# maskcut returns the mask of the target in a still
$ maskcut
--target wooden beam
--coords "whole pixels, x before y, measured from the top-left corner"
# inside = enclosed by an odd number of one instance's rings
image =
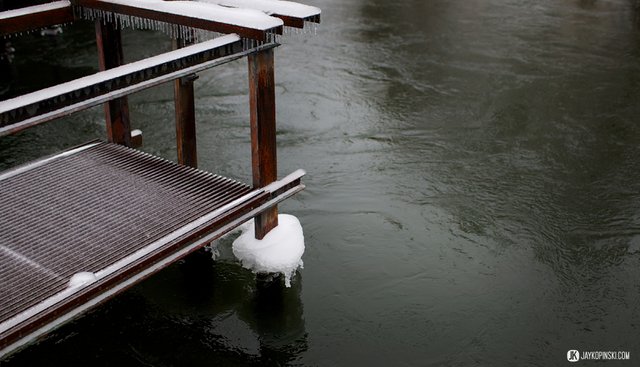
[[[270,35],[283,33],[283,21],[265,14],[257,22],[250,19],[244,22],[242,10],[220,7],[211,13],[217,15],[220,19],[214,20],[192,15],[187,15],[171,12],[171,10],[154,8],[155,4],[142,2],[126,4],[122,2],[103,0],[74,0],[74,4],[88,8],[161,22],[222,33],[235,33],[245,38],[255,39],[261,41],[270,41]],[[208,4],[194,3],[189,6],[205,6]],[[222,12],[233,13],[231,17],[225,16]],[[165,6],[171,6],[172,1],[167,1]],[[245,24],[238,24],[240,19]]]
[[[320,19],[321,9],[311,6],[293,2],[287,1],[259,0],[195,0],[200,2],[216,4],[229,7],[240,8],[253,9],[264,12],[274,17],[282,19],[285,26],[300,28],[304,28],[305,22],[309,22],[320,23]]]
[[[102,22],[98,20],[95,23],[100,70],[106,70],[114,68],[124,64],[124,60],[122,46],[121,32],[114,23],[106,22]],[[107,134],[108,141],[120,144],[127,146],[131,146],[131,126],[129,116],[128,97],[121,97],[110,101],[104,105]]]
[[[176,123],[176,140],[178,163],[186,166],[197,167],[197,152],[196,131],[195,110],[194,81],[198,78],[195,74],[194,74],[174,80],[174,87],[175,115]],[[193,43],[193,41],[179,38],[173,41],[173,49],[181,48]]]
[[[69,1],[57,1],[47,4],[27,7],[8,11],[0,12],[0,37],[12,34],[29,31],[54,25],[68,23],[74,21],[74,15]]]
[[[227,35],[215,39],[152,57],[41,90],[0,102],[0,136],[9,135],[51,120],[74,113],[129,94],[202,71],[246,56],[258,50],[276,47],[275,43],[266,44],[253,49],[243,51],[243,43],[237,35]]]
[[[250,107],[251,142],[253,184],[254,188],[261,188],[277,180],[276,130],[275,89],[274,64],[274,53],[272,48],[252,54],[248,56]],[[255,217],[255,233],[257,239],[261,239],[272,229],[278,225],[278,215],[277,206],[273,206]]]

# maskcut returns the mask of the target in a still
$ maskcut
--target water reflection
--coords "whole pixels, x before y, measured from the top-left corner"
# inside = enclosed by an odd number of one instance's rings
[[[54,366],[85,365],[175,366],[234,365],[286,365],[295,360],[308,348],[300,295],[303,280],[298,275],[290,288],[284,288],[281,282],[256,282],[253,275],[234,262],[213,262],[209,253],[200,252],[167,269],[72,323],[64,326],[39,343],[28,347],[28,353],[19,353],[2,362],[3,366],[42,365]]]
[[[10,41],[2,41],[0,44],[0,100],[6,99],[8,97],[4,97],[10,89],[10,84],[13,77],[14,72],[12,69],[12,61],[14,57],[15,50],[12,45]]]
[[[456,293],[470,293],[474,307],[468,311],[445,292],[436,292],[451,309],[434,315],[438,325],[455,316],[469,321],[485,318],[501,326],[483,326],[494,331],[472,340],[479,346],[473,356],[495,355],[487,340],[534,355],[536,349],[559,351],[570,341],[595,342],[599,336],[608,340],[629,343],[636,328],[617,323],[618,317],[634,318],[635,285],[624,278],[637,261],[639,190],[640,130],[636,124],[639,98],[638,31],[627,21],[637,12],[622,1],[535,2],[519,1],[425,2],[403,6],[374,1],[361,4],[362,13],[382,32],[363,32],[361,42],[377,45],[369,50],[370,72],[382,79],[372,94],[364,96],[375,102],[386,140],[376,146],[392,164],[386,164],[382,180],[393,182],[384,193],[403,203],[406,213],[420,213],[428,230],[424,246],[434,248],[441,260],[455,264]],[[566,326],[565,332],[552,327],[534,328],[536,346],[532,348],[507,320],[501,319],[484,307],[508,307],[515,316],[533,323],[550,317]],[[418,237],[415,219],[387,208],[378,211],[394,213],[402,225]],[[552,344],[542,337],[546,332],[556,336]],[[456,241],[441,240],[446,229]],[[430,273],[446,279],[447,269]],[[381,134],[372,128],[369,135],[376,138]],[[460,327],[471,334],[478,329]],[[512,330],[500,334],[496,329]]]
[[[374,97],[380,106],[379,110],[403,130],[387,125],[388,150],[415,175],[423,176],[448,194],[423,199],[414,191],[410,201],[436,201],[458,216],[461,231],[480,236],[493,235],[498,242],[519,243],[522,233],[534,229],[532,243],[544,243],[556,236],[555,246],[580,242],[564,234],[573,226],[597,226],[593,233],[604,233],[617,220],[631,217],[628,208],[621,208],[615,203],[631,199],[628,191],[619,189],[636,183],[626,177],[636,163],[638,130],[633,120],[635,102],[639,96],[635,56],[638,52],[637,33],[623,24],[601,20],[606,12],[617,11],[623,16],[630,11],[619,4],[577,1],[577,8],[594,12],[586,13],[553,3],[539,3],[534,10],[541,15],[530,21],[531,14],[518,13],[509,8],[520,3],[496,5],[486,1],[448,5],[396,6],[374,2],[363,3],[362,12],[377,25],[409,19],[409,26],[397,30],[407,33],[401,40],[380,43],[376,50],[386,57],[377,57],[386,67],[369,66],[385,80],[385,99]],[[364,32],[365,42],[375,42],[382,34]],[[419,37],[426,50],[403,42]],[[534,69],[533,62],[538,60],[552,68]],[[623,220],[618,230],[633,227],[633,221]],[[511,20],[500,22],[502,14],[514,14]],[[572,56],[573,47],[581,47],[585,52]],[[570,14],[556,21],[555,14],[561,11]],[[411,17],[423,17],[423,22],[411,21]],[[462,98],[467,104],[454,107]],[[517,40],[527,40],[526,44],[513,43]],[[540,25],[546,14],[548,22]],[[576,46],[576,36],[583,40]],[[624,46],[624,53],[615,52]],[[567,57],[576,62],[566,62]]]
[[[88,22],[80,22],[73,26],[64,27],[62,34],[55,36],[42,36],[37,32],[18,37],[14,36],[2,41],[2,45],[9,44],[12,50],[9,58],[2,57],[3,52],[0,48],[0,67],[2,71],[2,78],[0,88],[4,87],[4,92],[0,94],[0,99],[10,98],[91,74],[97,71],[97,62],[94,67],[86,66],[85,60],[97,60],[94,35]]]

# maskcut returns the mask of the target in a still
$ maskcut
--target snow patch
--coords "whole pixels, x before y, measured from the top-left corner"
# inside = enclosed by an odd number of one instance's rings
[[[92,283],[97,280],[96,276],[94,273],[90,272],[80,272],[75,274],[70,278],[70,279],[68,283],[68,287],[73,288],[80,287],[84,285]]]
[[[102,0],[102,2],[124,5],[138,8],[164,12],[179,15],[234,25],[255,29],[266,30],[282,26],[284,22],[280,19],[269,16],[260,11],[252,9],[244,9],[223,7],[216,4],[208,4],[191,1],[134,0]]]
[[[284,275],[286,287],[291,287],[290,282],[298,267],[303,268],[302,256],[305,248],[302,227],[298,219],[293,215],[282,214],[278,216],[278,226],[272,230],[261,240],[255,239],[255,231],[253,218],[238,228],[243,232],[233,243],[232,247],[234,255],[239,259],[244,267],[251,270],[255,273],[280,273]]]
[[[238,8],[252,9],[259,10],[268,14],[275,14],[294,17],[302,19],[318,15],[322,12],[319,8],[294,2],[281,0],[277,1],[271,0],[198,0],[196,1],[207,3]]]

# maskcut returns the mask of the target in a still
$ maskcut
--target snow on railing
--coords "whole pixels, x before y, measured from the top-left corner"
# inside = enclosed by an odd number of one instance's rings
[[[122,27],[159,30],[169,34],[174,37],[191,37],[193,29],[200,29],[213,32],[226,33],[236,33],[243,37],[256,39],[262,41],[272,41],[275,34],[281,34],[284,23],[281,19],[270,16],[258,10],[233,8],[223,6],[192,1],[134,0],[74,0],[76,15],[86,19],[99,19],[105,22],[113,22]]]

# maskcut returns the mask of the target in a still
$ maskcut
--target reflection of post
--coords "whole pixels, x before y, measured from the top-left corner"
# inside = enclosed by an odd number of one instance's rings
[[[195,74],[175,80],[174,85],[175,111],[177,152],[178,163],[197,168],[196,128],[195,117],[194,82],[197,78]],[[178,38],[173,41],[173,48],[177,49],[193,43],[192,40]]]
[[[287,365],[298,358],[308,348],[307,341],[307,335],[304,320],[303,304],[300,298],[302,286],[302,278],[298,272],[292,280],[292,288],[283,287],[280,279],[269,279],[272,277],[259,277],[253,301],[254,323],[252,327],[259,334],[260,348],[260,364],[265,365]]]
[[[99,58],[99,64],[100,70],[107,70],[122,65],[124,62],[121,37],[121,32],[112,21],[104,23],[98,19],[95,24],[97,45]],[[129,116],[128,102],[126,97],[122,97],[108,102],[104,104],[105,111],[107,135],[109,141],[127,146],[131,146],[131,130]]]
[[[250,112],[253,185],[256,188],[265,186],[277,179],[276,142],[275,82],[274,77],[274,53],[272,48],[252,54],[248,56],[249,72]],[[272,229],[278,225],[277,218],[277,205],[255,217],[255,235],[257,239],[261,239]]]

